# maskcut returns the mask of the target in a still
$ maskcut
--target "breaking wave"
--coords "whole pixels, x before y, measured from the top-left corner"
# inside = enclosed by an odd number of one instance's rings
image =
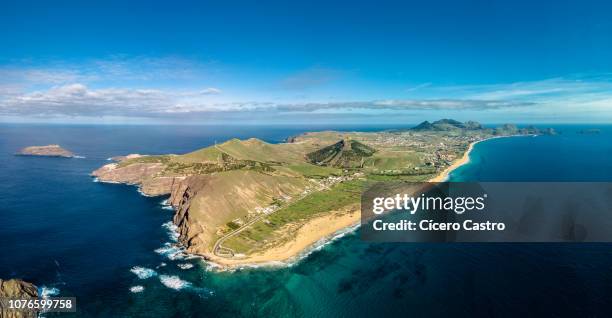
[[[39,293],[43,299],[44,298],[45,298],[58,295],[60,291],[58,288],[52,287],[41,286]]]
[[[177,242],[179,237],[178,228],[172,221],[169,221],[161,225],[167,230],[167,232],[169,237],[173,242]]]
[[[190,269],[194,267],[194,265],[190,263],[180,263],[182,264],[177,264],[177,268],[178,267],[181,269],[185,270]]]
[[[184,256],[181,249],[175,246],[174,246],[170,243],[166,243],[161,247],[155,250],[155,252],[166,257],[171,260],[183,259],[185,257]]]
[[[140,285],[135,285],[137,286],[130,287],[130,292],[135,293],[139,293],[143,291],[144,291],[144,287]]]
[[[130,273],[131,272],[136,275],[139,279],[146,279],[157,275],[157,271],[148,268],[137,266],[135,266],[130,269]]]
[[[191,287],[191,283],[180,279],[178,276],[160,275],[159,278],[161,283],[165,286],[172,289],[176,290],[180,290],[187,287]]]

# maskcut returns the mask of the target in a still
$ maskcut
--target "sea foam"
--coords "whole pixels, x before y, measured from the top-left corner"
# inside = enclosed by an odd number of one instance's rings
[[[205,269],[209,271],[228,271],[232,272],[241,269],[273,268],[291,267],[301,262],[313,253],[322,249],[326,246],[347,235],[352,235],[360,227],[360,223],[356,225],[342,229],[329,236],[323,238],[318,241],[295,256],[285,261],[272,261],[256,264],[245,264],[238,266],[229,268],[208,260],[204,260]]]
[[[39,295],[40,294],[42,298],[45,298],[58,295],[60,291],[59,289],[54,287],[50,287],[42,286],[39,291]]]
[[[169,237],[173,242],[177,242],[179,237],[178,228],[172,221],[169,221],[161,225],[167,230],[167,232]]]
[[[137,286],[130,287],[130,292],[135,293],[139,293],[143,291],[144,291],[144,287],[140,285],[135,285]]]
[[[155,252],[166,257],[171,260],[183,259],[185,257],[184,256],[181,249],[175,246],[174,246],[170,243],[166,243],[161,247],[155,250]]]
[[[305,259],[309,256],[314,252],[319,251],[326,246],[347,235],[354,234],[357,229],[362,225],[357,223],[356,225],[349,227],[343,229],[336,232],[331,236],[326,237],[321,239],[314,244],[309,248],[305,250],[287,263],[288,268],[297,264],[301,261]]]
[[[180,290],[187,287],[191,287],[192,284],[179,278],[178,276],[160,275],[159,278],[161,283],[165,286],[172,289],[176,290]]]
[[[154,270],[147,268],[138,266],[134,266],[129,270],[133,273],[140,279],[146,279],[154,276],[158,274]]]
[[[178,267],[181,269],[185,270],[190,269],[194,267],[194,265],[190,263],[179,263],[181,264],[177,264],[177,268]]]

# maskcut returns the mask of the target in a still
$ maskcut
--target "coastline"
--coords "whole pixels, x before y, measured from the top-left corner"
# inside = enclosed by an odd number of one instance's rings
[[[316,243],[323,241],[324,244],[344,230],[351,229],[349,232],[355,231],[360,223],[360,207],[357,207],[340,216],[336,214],[321,216],[308,221],[297,232],[294,239],[281,245],[253,255],[242,258],[225,258],[217,256],[213,254],[200,255],[209,263],[211,263],[213,268],[232,269],[245,267],[276,266],[289,266],[293,260],[300,259],[300,256],[307,256],[309,252],[317,248]],[[428,182],[443,182],[447,181],[451,172],[456,169],[470,162],[470,154],[477,143],[492,139],[512,136],[497,136],[470,143],[463,156],[454,162],[433,178]]]
[[[299,259],[301,255],[308,255],[310,250],[314,249],[318,246],[327,242],[339,235],[348,233],[347,229],[356,229],[360,222],[360,206],[352,206],[345,210],[314,218],[305,223],[297,232],[292,240],[261,252],[242,258],[225,258],[210,254],[202,255],[207,261],[219,267],[230,269],[245,267],[268,266],[286,266],[291,264],[294,260]]]
[[[359,227],[361,219],[360,206],[356,204],[345,209],[311,219],[304,223],[297,231],[293,239],[282,244],[248,256],[231,258],[224,258],[211,253],[201,254],[193,253],[183,250],[185,254],[201,257],[208,264],[210,269],[223,270],[232,270],[240,268],[257,267],[283,267],[292,265],[306,257],[313,251],[318,249],[337,238],[354,231]],[[462,157],[456,160],[428,182],[443,182],[447,181],[452,171],[470,162],[470,155],[477,143],[498,138],[521,136],[526,135],[512,135],[510,136],[497,136],[475,141],[469,144],[468,149],[464,152]]]
[[[430,182],[444,182],[448,181],[451,172],[456,169],[470,162],[470,154],[474,148],[477,143],[488,140],[493,138],[489,138],[477,141],[476,141],[469,144],[468,148],[460,159],[456,160],[449,166],[433,178],[428,181]],[[495,138],[497,137],[492,137]]]
[[[476,144],[490,140],[502,138],[517,137],[537,136],[535,135],[509,135],[507,136],[496,136],[487,138],[470,143],[467,150],[464,153],[462,157],[456,160],[449,166],[433,178],[428,181],[431,182],[444,182],[448,181],[451,172],[460,167],[470,162],[470,155],[474,148]]]

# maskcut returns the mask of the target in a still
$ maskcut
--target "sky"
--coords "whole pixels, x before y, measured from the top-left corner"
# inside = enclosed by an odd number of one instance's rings
[[[192,1],[103,1],[0,1],[0,122],[136,123],[243,123],[247,124],[352,123],[414,123],[442,118],[481,121],[485,123],[612,123],[612,1],[292,1]]]

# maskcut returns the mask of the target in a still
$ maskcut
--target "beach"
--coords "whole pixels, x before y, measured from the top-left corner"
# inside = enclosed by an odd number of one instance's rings
[[[336,211],[326,215],[314,218],[302,225],[295,235],[294,239],[264,251],[241,258],[225,258],[210,254],[203,255],[207,260],[222,267],[230,268],[259,265],[282,265],[290,262],[304,253],[310,248],[316,246],[316,243],[333,237],[343,230],[353,227],[359,224],[360,220],[360,205],[353,205],[341,211]]]
[[[209,261],[224,268],[237,268],[246,266],[285,265],[299,256],[304,254],[318,242],[332,238],[336,233],[359,224],[361,214],[359,204],[346,210],[341,213],[337,212],[315,218],[306,222],[297,232],[294,239],[285,243],[262,252],[240,258],[228,258],[220,257],[211,253],[203,256]],[[494,137],[473,142],[469,144],[468,148],[464,153],[462,157],[456,160],[449,166],[433,178],[428,182],[443,182],[447,181],[451,172],[456,169],[470,162],[470,154],[476,144],[480,142],[499,137]]]
[[[447,181],[451,172],[459,167],[460,167],[470,162],[470,154],[476,144],[483,141],[487,139],[482,140],[470,143],[467,150],[464,153],[462,157],[454,161],[451,165],[446,168],[440,173],[433,178],[428,181],[432,182],[443,182]]]

